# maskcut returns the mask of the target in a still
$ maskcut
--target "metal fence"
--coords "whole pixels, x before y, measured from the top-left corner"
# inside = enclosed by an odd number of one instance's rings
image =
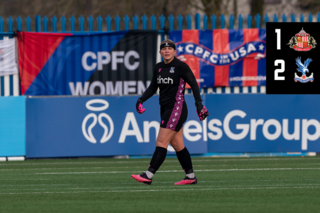
[[[214,15],[210,16],[196,14],[193,18],[190,14],[185,17],[180,15],[176,17],[172,15],[166,17],[163,15],[157,17],[153,15],[149,18],[145,15],[140,18],[136,15],[131,18],[127,16],[121,18],[117,16],[113,18],[109,16],[104,18],[100,16],[94,19],[91,15],[85,19],[82,15],[77,19],[73,16],[67,19],[64,15],[59,20],[54,16],[50,19],[45,16],[35,16],[34,23],[28,15],[24,20],[20,16],[14,19],[10,17],[5,20],[0,16],[0,39],[7,39],[13,37],[15,31],[56,32],[91,32],[114,31],[136,29],[145,29],[159,30],[158,42],[166,38],[169,30],[198,29],[217,29],[218,27],[222,29],[227,28],[227,29],[260,28],[265,27],[267,22],[276,22],[280,21],[285,22],[290,19],[291,22],[311,22],[315,21],[320,22],[320,13],[313,17],[311,13],[307,16],[302,15],[297,16],[293,14],[289,16],[284,14],[281,16],[274,15],[270,17],[266,15],[262,17],[258,14],[253,17],[250,14],[244,18],[241,14],[235,18],[233,15],[228,16],[222,15],[218,17]],[[19,81],[18,75],[0,77],[0,96],[20,96]],[[265,85],[258,87],[222,87],[201,89],[205,93],[265,93]],[[160,54],[156,61],[161,61]],[[260,25],[263,21],[263,26]],[[3,31],[5,27],[7,30]]]

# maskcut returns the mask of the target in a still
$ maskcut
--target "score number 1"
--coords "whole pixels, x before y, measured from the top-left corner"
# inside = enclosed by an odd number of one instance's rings
[[[274,63],[275,67],[276,66],[280,65],[280,69],[276,69],[275,71],[274,80],[285,80],[285,76],[280,76],[277,74],[282,73],[285,71],[285,61],[281,59],[276,59]],[[277,50],[281,50],[281,38],[280,40],[281,34],[281,30],[279,29],[275,29],[275,31],[277,35]]]

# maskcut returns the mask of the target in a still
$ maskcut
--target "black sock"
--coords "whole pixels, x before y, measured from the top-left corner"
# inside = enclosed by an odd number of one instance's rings
[[[178,152],[176,152],[177,157],[180,163],[186,174],[194,173],[193,172],[192,163],[190,154],[186,147],[184,149]]]
[[[154,153],[149,166],[148,171],[152,172],[154,174],[159,169],[166,157],[167,151],[167,149],[162,147],[156,147],[156,149]]]

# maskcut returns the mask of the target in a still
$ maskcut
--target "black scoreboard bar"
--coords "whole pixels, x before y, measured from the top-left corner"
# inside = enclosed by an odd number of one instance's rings
[[[268,22],[266,26],[266,46],[267,44],[266,53],[267,60],[266,75],[267,79],[266,84],[266,94],[320,94],[320,47],[317,43],[320,39],[320,35],[319,31],[320,27],[320,23],[276,23]]]

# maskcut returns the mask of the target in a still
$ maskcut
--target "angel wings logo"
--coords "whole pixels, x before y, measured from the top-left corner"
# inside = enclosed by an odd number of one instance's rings
[[[308,67],[312,59],[308,58],[308,59],[304,61],[304,63],[301,62],[301,57],[297,57],[299,58],[296,58],[296,64],[298,67],[297,71],[301,72],[302,74],[302,76],[301,77],[296,74],[298,73],[295,73],[295,76],[294,81],[296,82],[300,81],[299,82],[303,83],[312,82],[314,81],[313,74],[312,72],[308,77],[306,74],[307,73],[309,73],[309,71]]]
[[[98,116],[94,113],[89,113],[84,119],[82,123],[82,132],[84,136],[88,141],[92,143],[96,143],[97,141],[93,135],[92,130],[92,129],[97,123],[98,122],[99,123],[102,128],[103,126],[104,132],[102,138],[100,139],[100,143],[104,143],[108,141],[112,136],[114,131],[114,126],[113,122],[111,118],[108,114],[104,113],[100,113]],[[91,100],[86,103],[86,107],[88,110],[95,111],[97,112],[106,110],[109,106],[109,104],[106,100],[100,99],[95,99]],[[86,129],[87,125],[87,123],[90,118],[93,118],[93,122],[88,126],[88,130]],[[105,118],[109,123],[110,130],[108,127],[103,121],[102,118]],[[102,106],[98,107],[92,105],[95,104],[102,104]]]

